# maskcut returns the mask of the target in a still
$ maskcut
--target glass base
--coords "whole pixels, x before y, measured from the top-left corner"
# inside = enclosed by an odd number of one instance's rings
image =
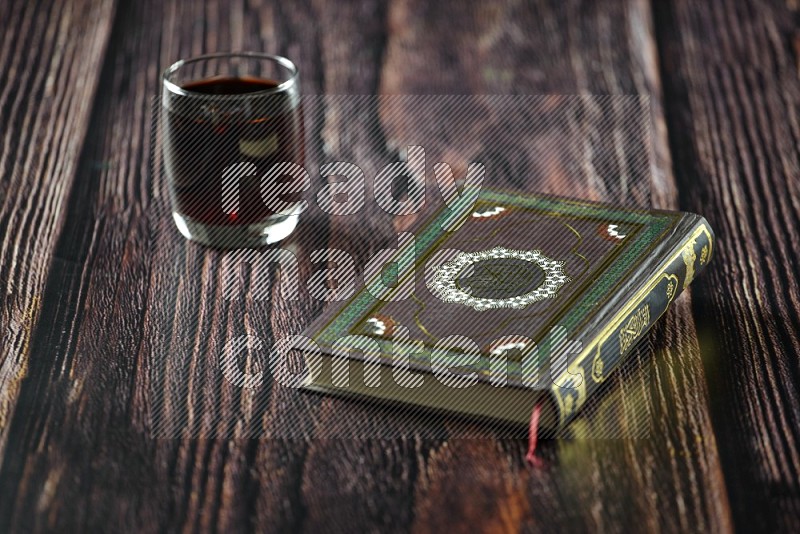
[[[188,239],[211,247],[228,248],[253,248],[276,243],[288,237],[296,228],[299,218],[299,210],[290,214],[278,214],[257,223],[246,225],[213,225],[197,222],[177,212],[173,211],[172,215],[176,225],[181,234]]]

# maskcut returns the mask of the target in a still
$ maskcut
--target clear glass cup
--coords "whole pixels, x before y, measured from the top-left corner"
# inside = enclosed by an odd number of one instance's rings
[[[302,175],[295,171],[304,165],[304,135],[298,83],[298,70],[290,60],[279,56],[255,53],[219,53],[178,61],[164,71],[161,112],[164,167],[174,220],[178,229],[186,238],[211,246],[225,248],[254,247],[277,242],[291,234],[297,224],[302,204]]]

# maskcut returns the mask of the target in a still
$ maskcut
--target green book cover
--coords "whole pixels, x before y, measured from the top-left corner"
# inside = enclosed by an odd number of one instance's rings
[[[542,406],[542,428],[558,428],[573,418],[681,292],[708,263],[713,253],[714,236],[706,220],[695,214],[654,210],[634,210],[583,201],[484,190],[466,215],[454,221],[454,212],[445,206],[399,238],[399,246],[383,255],[380,270],[364,275],[363,287],[346,301],[331,303],[305,333],[318,347],[305,353],[309,372],[304,388],[339,395],[354,395],[527,426],[534,406]]]

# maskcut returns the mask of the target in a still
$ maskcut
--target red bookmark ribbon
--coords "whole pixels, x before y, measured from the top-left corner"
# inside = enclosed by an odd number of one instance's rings
[[[542,460],[535,455],[537,445],[539,421],[541,410],[541,405],[537,403],[532,410],[529,428],[529,437],[528,450],[525,459],[532,467],[542,467]]]

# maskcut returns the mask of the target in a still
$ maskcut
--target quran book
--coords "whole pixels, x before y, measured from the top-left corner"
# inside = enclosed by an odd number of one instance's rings
[[[355,396],[448,412],[460,416],[528,426],[533,407],[540,407],[539,427],[553,430],[569,422],[592,397],[677,297],[708,264],[713,253],[714,235],[705,219],[696,214],[654,210],[632,210],[591,202],[483,190],[477,200],[453,220],[457,211],[445,205],[398,240],[399,245],[381,257],[383,269],[364,269],[363,283],[347,300],[331,303],[304,334],[314,342],[314,349],[304,351],[308,370],[303,388],[336,395]]]

